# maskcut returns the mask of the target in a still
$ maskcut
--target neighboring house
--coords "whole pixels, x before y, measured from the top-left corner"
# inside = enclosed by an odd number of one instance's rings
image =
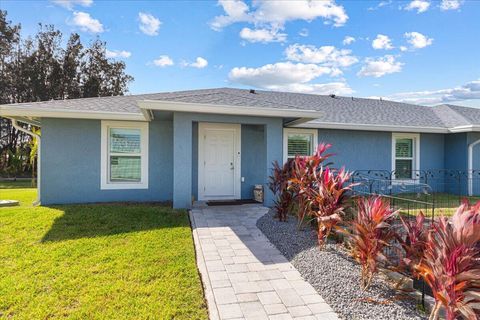
[[[125,201],[172,201],[176,208],[189,208],[193,200],[226,199],[251,199],[254,184],[266,185],[273,160],[282,162],[296,154],[310,154],[319,141],[333,144],[334,163],[350,170],[397,170],[397,179],[409,179],[414,170],[442,169],[468,170],[480,168],[480,137],[480,110],[450,105],[427,107],[381,100],[358,98],[220,88],[165,93],[0,105],[0,116],[41,126],[40,179],[39,186],[41,204],[50,204]],[[265,205],[272,205],[273,195],[265,187]]]

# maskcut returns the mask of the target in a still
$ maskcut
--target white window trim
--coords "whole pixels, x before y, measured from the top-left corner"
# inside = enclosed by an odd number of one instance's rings
[[[416,170],[420,170],[420,134],[402,133],[392,133],[392,168],[393,173],[396,169],[395,165],[396,157],[396,152],[395,148],[397,139],[413,139],[413,152],[412,175],[411,179],[398,179],[398,181],[405,182],[411,181],[415,178],[413,176]],[[396,180],[395,176],[391,177]]]
[[[286,163],[288,159],[288,135],[293,134],[311,134],[313,137],[313,141],[312,152],[315,152],[316,149],[318,144],[318,130],[316,129],[291,128],[284,128],[283,131],[283,159],[284,163]]]
[[[148,158],[149,152],[148,153],[149,139],[149,127],[148,122],[117,121],[116,121],[102,121],[101,126],[101,190],[113,190],[136,189],[149,189],[148,175],[149,171],[148,166],[149,162]],[[109,182],[109,146],[108,142],[109,136],[109,128],[127,128],[140,129],[141,167],[141,178],[139,182]]]

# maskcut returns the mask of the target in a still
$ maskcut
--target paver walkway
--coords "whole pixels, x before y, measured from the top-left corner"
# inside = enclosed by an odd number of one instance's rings
[[[301,275],[269,241],[256,226],[256,221],[269,210],[259,205],[208,207],[196,205],[190,213],[197,256],[197,262],[203,281],[211,320],[224,319],[306,319],[326,320],[339,319],[335,313],[309,283],[302,279]]]

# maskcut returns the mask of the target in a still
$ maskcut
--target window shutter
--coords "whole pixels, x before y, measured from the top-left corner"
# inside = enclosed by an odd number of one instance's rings
[[[297,155],[310,155],[312,152],[312,136],[310,135],[291,135],[289,136],[288,137],[288,156],[291,157]]]

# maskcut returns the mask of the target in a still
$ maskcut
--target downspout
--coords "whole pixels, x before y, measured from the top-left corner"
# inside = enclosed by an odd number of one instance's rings
[[[41,136],[38,134],[24,128],[19,125],[17,120],[15,119],[11,119],[13,127],[18,130],[27,134],[35,137],[38,139],[37,160],[37,200],[32,204],[35,206],[40,205],[41,193],[41,160]]]
[[[473,195],[473,149],[476,145],[480,143],[480,140],[476,140],[468,146],[468,195],[471,196]]]

